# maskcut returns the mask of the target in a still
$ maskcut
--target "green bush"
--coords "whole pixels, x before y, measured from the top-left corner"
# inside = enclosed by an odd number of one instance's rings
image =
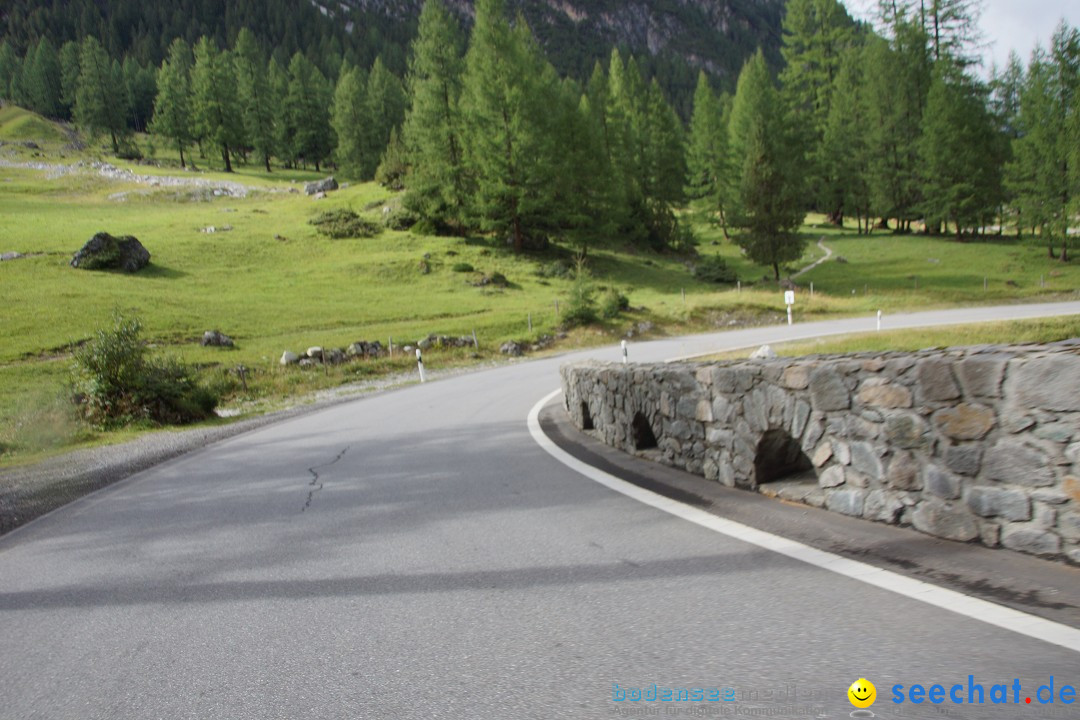
[[[453,272],[474,272],[475,268],[471,264],[464,262],[460,262],[454,264],[451,268]]]
[[[319,232],[333,239],[358,238],[371,238],[382,232],[382,226],[371,220],[360,216],[352,210],[342,208],[321,212],[308,222],[317,228]]]
[[[383,216],[384,225],[390,230],[405,231],[414,227],[418,221],[418,216],[408,209],[400,208],[396,208],[387,213]]]
[[[718,283],[735,283],[738,279],[736,272],[728,266],[725,260],[716,254],[702,259],[695,266],[693,272],[694,277],[705,282]]]
[[[607,319],[612,319],[617,317],[623,312],[629,309],[629,299],[614,289],[610,289],[603,294],[600,300],[599,307],[599,313],[602,318]]]
[[[140,337],[141,325],[140,320],[117,314],[113,329],[99,330],[92,339],[76,351],[73,382],[74,396],[84,415],[90,421],[108,426],[121,425],[141,420],[164,424],[181,424],[208,418],[219,401],[216,394],[199,384],[190,368],[174,358],[155,358],[150,356]]]
[[[570,328],[592,324],[596,322],[598,318],[593,286],[586,272],[580,267],[576,279],[571,288],[570,297],[562,317],[563,327]]]
[[[565,260],[558,260],[539,266],[535,274],[541,278],[572,278],[574,274],[573,268],[569,261]]]

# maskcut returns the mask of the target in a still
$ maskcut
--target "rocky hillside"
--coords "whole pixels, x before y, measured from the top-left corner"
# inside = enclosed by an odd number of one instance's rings
[[[423,0],[219,0],[172,0],[168,3],[147,3],[142,0],[3,0],[0,4],[0,44],[5,43],[20,57],[42,37],[48,37],[56,47],[89,34],[99,38],[114,58],[132,57],[143,65],[159,65],[174,37],[182,37],[190,43],[207,34],[223,47],[231,45],[240,29],[247,26],[284,66],[295,51],[303,51],[327,74],[334,78],[343,60],[367,68],[378,55],[394,73],[404,74],[408,49]],[[585,80],[598,60],[606,63],[614,46],[636,55],[644,75],[657,78],[679,110],[687,116],[698,69],[706,69],[718,88],[733,90],[735,78],[745,59],[760,46],[774,65],[779,66],[780,27],[785,0],[506,0],[511,11],[521,11],[559,72]],[[468,25],[473,13],[473,0],[445,0]]]
[[[657,76],[679,102],[692,92],[698,69],[705,69],[716,81],[718,87],[733,89],[734,79],[746,58],[761,46],[773,63],[779,63],[780,31],[784,0],[507,0],[512,10],[520,10],[561,72],[586,78],[597,60],[606,61],[612,47],[619,47],[638,55],[647,73]],[[314,0],[327,16],[347,15],[358,28],[357,15],[366,18],[369,23],[412,22],[418,14],[423,0]],[[446,0],[468,23],[474,4],[469,0]]]

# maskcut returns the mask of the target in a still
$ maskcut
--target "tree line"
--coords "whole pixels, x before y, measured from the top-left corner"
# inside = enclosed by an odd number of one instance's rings
[[[839,0],[789,0],[783,26],[783,68],[776,79],[760,50],[742,68],[734,95],[717,94],[704,72],[700,75],[687,128],[655,80],[647,81],[636,58],[616,51],[583,82],[559,76],[521,14],[511,21],[503,0],[479,0],[468,34],[441,0],[426,0],[402,81],[378,58],[367,68],[344,62],[333,79],[298,51],[286,64],[265,55],[251,31],[242,30],[227,50],[206,36],[192,46],[175,38],[159,68],[113,59],[93,36],[55,48],[44,38],[19,58],[8,44],[0,44],[0,92],[52,117],[72,117],[82,126],[109,136],[115,150],[121,150],[128,130],[147,128],[183,154],[193,146],[219,155],[227,170],[235,160],[319,168],[331,162],[349,176],[405,188],[404,204],[435,231],[496,233],[520,250],[560,238],[585,254],[593,243],[609,239],[656,249],[688,247],[693,241],[678,211],[687,206],[716,221],[757,262],[779,268],[802,255],[804,241],[797,231],[807,210],[819,210],[837,224],[854,217],[860,233],[921,230],[969,238],[1010,225],[1045,238],[1049,255],[1068,259],[1068,227],[1080,209],[1080,33],[1063,23],[1026,66],[1015,56],[986,83],[974,74],[978,4],[976,0],[890,0],[882,3],[876,29],[853,21]]]
[[[1080,32],[1061,22],[1047,49],[1037,48],[1026,68],[1014,54],[1004,70],[994,69],[989,83],[974,74],[979,4],[974,0],[882,1],[877,23],[882,32],[854,23],[838,0],[790,0],[784,22],[783,66],[777,86],[766,74],[759,56],[745,66],[734,98],[715,97],[702,78],[697,91],[688,147],[688,195],[719,222],[746,229],[740,243],[759,246],[750,254],[774,265],[797,258],[804,248],[794,235],[806,209],[823,211],[834,224],[854,216],[861,234],[877,229],[908,233],[918,224],[929,234],[954,233],[958,239],[973,238],[989,230],[1000,234],[1006,225],[1043,236],[1052,258],[1060,241],[1060,259],[1068,260],[1068,229],[1080,210]]]

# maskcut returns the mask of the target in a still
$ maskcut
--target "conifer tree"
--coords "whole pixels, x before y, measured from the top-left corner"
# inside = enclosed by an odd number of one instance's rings
[[[76,103],[76,94],[80,72],[80,45],[72,41],[68,41],[60,48],[61,82],[61,99],[64,119],[70,119],[73,115],[73,110]],[[3,82],[1,72],[0,74],[0,86]]]
[[[728,168],[727,117],[721,100],[716,97],[703,70],[699,75],[694,97],[687,151],[687,180],[684,190],[688,200],[697,201],[705,207],[708,215],[720,223],[726,239],[728,235],[725,212],[727,204],[723,188],[727,186],[725,179],[729,172]]]
[[[31,53],[28,49],[25,69],[27,80],[25,89],[28,95],[32,109],[45,116],[55,118],[61,117],[63,112],[61,80],[61,69],[59,55],[50,40],[46,36],[38,42],[33,52],[31,62]]]
[[[152,69],[144,67],[131,56],[127,56],[122,66],[124,84],[130,101],[129,124],[134,130],[141,132],[146,131],[152,117],[157,90],[156,75]]]
[[[76,122],[91,134],[109,133],[113,153],[119,152],[119,141],[126,129],[127,103],[127,94],[122,82],[122,76],[116,63],[116,69],[96,37],[88,35],[82,42],[80,54],[80,73],[77,87],[74,114]]]
[[[397,128],[391,130],[390,138],[375,173],[375,181],[391,190],[398,191],[404,189],[404,180],[407,170],[406,155]]]
[[[869,38],[866,62],[866,102],[870,131],[869,139],[870,147],[868,173],[872,202],[884,218],[895,217],[897,231],[909,229],[911,222],[919,217],[922,184],[918,168],[918,142],[931,74],[931,68],[927,38],[920,25],[901,19],[892,27],[893,40],[888,42],[879,38]]]
[[[272,55],[267,67],[267,77],[271,100],[273,123],[273,154],[289,167],[295,167],[296,156],[292,141],[290,115],[287,103],[289,80],[287,71],[278,60],[276,55]]]
[[[1057,239],[1061,242],[1061,260],[1068,261],[1068,232],[1080,193],[1076,168],[1078,136],[1077,105],[1080,92],[1080,32],[1062,22],[1055,31],[1049,53],[1037,47],[1032,56],[1021,95],[1018,122],[1019,137],[1013,144],[1013,161],[1007,165],[1008,184],[1015,196],[1015,203],[1026,225],[1040,231],[1047,244],[1049,257],[1055,257],[1053,245]]]
[[[1001,142],[988,112],[981,88],[949,60],[938,62],[928,96],[919,145],[920,169],[923,181],[923,212],[929,227],[953,223],[958,238],[967,230],[983,225],[994,215],[1001,198]]]
[[[335,90],[333,105],[332,124],[338,140],[334,158],[344,173],[348,177],[365,178],[364,171],[368,164],[365,157],[369,149],[368,143],[370,119],[368,114],[367,95],[362,71],[354,68],[345,68],[339,77]]]
[[[471,216],[482,229],[507,234],[515,249],[522,252],[528,240],[547,230],[555,220],[553,196],[557,149],[552,139],[550,109],[554,107],[557,79],[551,66],[544,60],[527,25],[520,16],[512,29],[505,18],[503,0],[477,0],[476,19],[467,53],[462,98],[462,114],[466,131],[467,166],[475,182],[471,208]]]
[[[733,205],[731,216],[732,224],[744,230],[735,239],[753,261],[773,267],[775,279],[780,280],[780,265],[798,259],[804,251],[805,240],[796,232],[804,217],[800,160],[793,145],[792,132],[782,108],[779,94],[773,84],[763,53],[759,50],[745,65],[739,77],[729,128],[731,163],[737,179],[732,193]]]
[[[225,172],[232,172],[231,154],[243,144],[243,127],[237,102],[236,83],[229,54],[219,51],[210,39],[204,36],[196,44],[194,51],[194,63],[191,74],[193,128],[195,136],[219,149]]]
[[[418,33],[413,45],[407,80],[411,101],[403,126],[402,137],[409,167],[405,205],[439,225],[460,224],[467,194],[463,160],[462,126],[459,106],[463,71],[462,44],[459,28],[441,0],[426,0],[420,15]]]
[[[299,52],[292,57],[289,66],[288,92],[285,101],[289,131],[295,157],[314,164],[316,171],[320,170],[320,164],[329,157],[336,143],[330,123],[330,110],[332,94],[328,83],[321,71]]]
[[[233,64],[236,77],[237,93],[243,125],[247,141],[261,158],[267,172],[271,172],[270,159],[274,152],[275,144],[273,105],[267,73],[267,67],[253,33],[245,27],[237,36],[233,56]]]
[[[868,51],[865,46],[851,46],[844,51],[839,73],[834,83],[833,96],[823,134],[820,171],[831,187],[829,207],[840,208],[844,217],[855,216],[859,234],[871,232],[871,213],[870,194],[866,169],[870,161],[869,155],[868,114],[865,93],[865,60]]]
[[[365,155],[365,177],[372,178],[380,158],[387,148],[392,131],[400,126],[404,119],[407,99],[400,80],[387,69],[381,58],[377,57],[368,74],[366,93],[367,114],[369,118],[367,143],[367,151]]]
[[[174,143],[180,155],[181,167],[186,167],[184,150],[193,140],[191,105],[190,69],[193,63],[191,50],[182,38],[177,38],[171,44],[168,57],[163,63],[158,74],[158,90],[150,132],[169,139]]]
[[[14,99],[12,88],[13,81],[20,70],[21,64],[17,55],[9,43],[5,40],[0,40],[0,98],[8,100]]]

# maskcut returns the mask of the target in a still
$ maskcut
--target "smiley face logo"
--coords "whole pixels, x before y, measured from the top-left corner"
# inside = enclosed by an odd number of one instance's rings
[[[867,708],[874,704],[876,697],[876,688],[872,683],[864,678],[860,678],[848,688],[848,697],[853,706],[857,708]]]

